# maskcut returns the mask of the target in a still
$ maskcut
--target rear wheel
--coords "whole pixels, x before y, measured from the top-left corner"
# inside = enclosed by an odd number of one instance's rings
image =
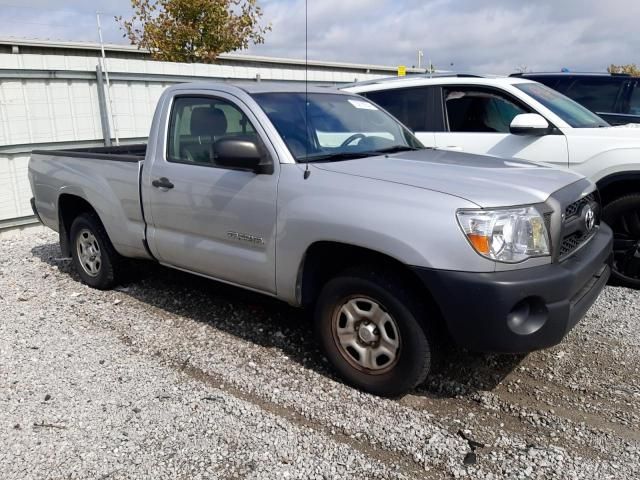
[[[640,194],[632,194],[617,199],[606,205],[603,214],[603,220],[610,225],[614,232],[614,256],[612,274],[613,279],[619,284],[631,288],[640,288]]]
[[[405,393],[424,381],[431,367],[435,336],[429,335],[427,311],[412,290],[406,287],[401,279],[394,275],[384,275],[367,268],[358,268],[346,272],[331,280],[324,286],[317,302],[315,318],[316,331],[327,357],[335,368],[348,383],[367,392],[383,396],[397,396]]]
[[[121,259],[120,255],[115,251],[99,218],[94,213],[83,213],[73,221],[70,231],[72,262],[83,282],[92,287],[100,289],[108,289],[114,286],[116,282],[118,269]]]

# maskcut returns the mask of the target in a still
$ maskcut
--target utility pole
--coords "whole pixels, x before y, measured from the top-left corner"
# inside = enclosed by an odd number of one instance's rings
[[[422,50],[418,50],[418,55],[417,53],[418,61],[418,69],[422,68],[421,67],[422,58],[424,57],[424,54]]]
[[[106,63],[106,56],[105,52],[103,39],[100,18],[100,12],[96,12],[96,16],[98,32],[101,49],[101,59],[99,59],[99,63],[101,63],[101,70],[104,71],[106,83],[106,88],[107,98],[109,106],[109,116],[111,117],[111,121],[113,125],[116,146],[119,146],[119,138],[116,124],[113,111],[113,103],[111,98],[110,89],[110,84],[109,75]]]

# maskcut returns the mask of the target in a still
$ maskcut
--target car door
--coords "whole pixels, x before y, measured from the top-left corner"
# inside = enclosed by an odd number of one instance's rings
[[[189,95],[177,96],[173,99],[166,135],[165,148],[158,148],[150,171],[146,177],[153,186],[146,186],[142,193],[146,196],[149,247],[154,255],[161,263],[269,293],[275,293],[275,251],[276,201],[279,164],[264,132],[248,108],[234,96],[222,92],[215,95]],[[274,167],[272,174],[257,174],[251,171],[217,165],[213,151],[217,141],[234,137],[251,140],[257,143],[264,154],[270,157]]]
[[[442,102],[444,106],[445,125],[444,132],[435,132],[435,142],[438,149],[448,150],[557,164],[564,167],[568,167],[568,151],[566,138],[561,132],[556,130],[549,134],[541,136],[511,134],[510,129],[511,122],[517,115],[527,113],[538,113],[500,89],[481,86],[466,86],[450,85],[442,88]]]
[[[435,132],[443,129],[442,117],[439,113],[438,107],[435,103],[436,87],[411,87],[409,88],[396,88],[367,92],[362,94],[385,109],[411,130],[425,147],[435,147]]]

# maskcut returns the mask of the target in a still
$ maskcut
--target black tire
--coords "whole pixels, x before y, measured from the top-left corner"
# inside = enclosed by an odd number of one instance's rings
[[[74,267],[84,283],[94,288],[104,290],[110,289],[117,283],[119,270],[122,258],[115,250],[99,218],[93,213],[84,213],[76,217],[72,224],[70,231],[70,244],[72,256],[72,262]],[[78,244],[80,236],[86,237],[88,231],[93,236],[99,253],[99,261],[95,262],[96,266],[94,273],[90,273],[91,268],[86,263],[83,267],[83,261],[80,257],[80,253]]]
[[[315,315],[315,326],[316,334],[328,359],[341,376],[350,384],[360,389],[379,396],[394,397],[403,395],[424,381],[430,371],[433,357],[438,346],[435,330],[426,322],[436,320],[428,318],[429,310],[416,292],[407,286],[398,275],[380,273],[371,268],[350,269],[331,280],[323,287],[316,304]],[[380,371],[371,371],[355,364],[355,359],[349,357],[349,352],[341,346],[334,325],[344,322],[340,308],[350,301],[361,297],[373,300],[392,318],[399,332],[399,346],[394,363],[390,363],[388,368]],[[357,334],[358,343],[362,341],[362,337]]]
[[[603,220],[614,230],[614,259],[612,273],[612,283],[630,288],[640,289],[640,194],[631,194],[619,198],[606,205],[603,212]]]

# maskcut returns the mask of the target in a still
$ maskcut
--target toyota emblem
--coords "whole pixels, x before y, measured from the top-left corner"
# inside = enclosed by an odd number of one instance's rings
[[[587,232],[591,232],[595,226],[595,214],[593,210],[590,206],[585,207],[584,219],[585,225]]]

